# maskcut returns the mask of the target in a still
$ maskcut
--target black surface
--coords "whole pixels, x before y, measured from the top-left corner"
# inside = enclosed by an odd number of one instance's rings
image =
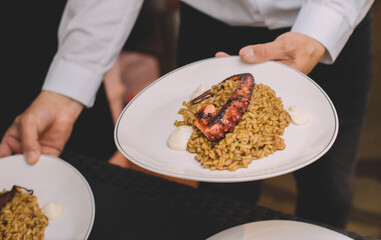
[[[228,199],[187,186],[132,170],[118,167],[105,162],[67,152],[60,156],[79,170],[89,182],[95,198],[96,211],[94,225],[89,239],[205,239],[225,229],[254,221],[279,219],[284,220],[294,220],[312,223],[288,214],[283,213],[259,206],[252,206]],[[319,224],[324,227],[337,231],[354,239],[368,240],[373,239],[356,233]]]

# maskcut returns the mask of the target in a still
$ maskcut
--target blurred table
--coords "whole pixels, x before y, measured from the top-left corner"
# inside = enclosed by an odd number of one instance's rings
[[[293,220],[314,223],[294,216],[258,206],[252,206],[196,189],[192,187],[149,175],[136,171],[122,168],[100,161],[72,153],[65,152],[60,156],[79,170],[89,182],[94,195],[96,211],[94,225],[89,239],[177,239],[205,239],[221,231],[241,224],[264,220]],[[352,232],[320,224],[319,225],[339,232],[354,239],[368,240],[375,239]]]

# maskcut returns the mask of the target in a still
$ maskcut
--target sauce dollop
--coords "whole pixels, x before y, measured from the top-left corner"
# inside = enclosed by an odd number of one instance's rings
[[[43,206],[42,209],[41,209],[45,216],[48,217],[49,220],[54,220],[62,216],[64,211],[63,205],[57,202],[49,202]]]
[[[187,146],[187,143],[193,131],[193,128],[189,126],[180,126],[173,130],[168,139],[167,144],[172,150],[182,151],[186,150]]]
[[[193,99],[199,96],[203,93],[207,91],[208,90],[210,89],[206,86],[201,84],[192,94],[191,97],[191,99]]]
[[[295,105],[289,107],[288,112],[290,115],[292,122],[297,125],[303,125],[307,124],[310,120],[310,113],[306,110],[299,106]]]

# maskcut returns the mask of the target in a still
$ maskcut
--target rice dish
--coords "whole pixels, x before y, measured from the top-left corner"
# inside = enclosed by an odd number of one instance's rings
[[[263,84],[255,84],[253,92],[247,110],[243,115],[241,121],[237,124],[232,132],[226,134],[224,138],[218,141],[209,141],[199,129],[193,125],[195,114],[201,107],[207,104],[214,104],[218,111],[225,104],[239,84],[239,81],[233,81],[229,80],[211,87],[210,97],[192,106],[191,101],[183,102],[184,108],[181,108],[178,113],[183,116],[183,120],[173,122],[177,126],[185,125],[193,127],[193,132],[187,144],[187,151],[196,154],[195,158],[203,167],[212,170],[228,170],[233,171],[240,168],[247,168],[250,163],[254,160],[269,156],[278,150],[283,150],[286,146],[282,136],[285,129],[291,121],[289,114],[284,110],[282,101],[270,87]]]

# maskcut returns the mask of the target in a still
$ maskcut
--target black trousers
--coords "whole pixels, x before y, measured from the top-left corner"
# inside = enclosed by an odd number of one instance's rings
[[[294,172],[298,190],[296,214],[301,217],[338,227],[345,227],[350,210],[353,190],[353,178],[357,153],[363,122],[364,115],[366,111],[369,89],[372,76],[371,61],[372,57],[371,42],[371,17],[369,13],[354,32],[334,64],[330,65],[318,64],[309,76],[321,86],[329,96],[335,105],[339,119],[339,133],[333,146],[323,157],[314,163],[304,168]],[[273,41],[277,36],[290,30],[289,28],[270,30],[266,28],[240,27],[232,27],[216,20],[196,10],[185,4],[181,4],[180,13],[180,28],[178,42],[178,64],[181,66],[199,60],[212,57],[220,50],[236,56],[241,48],[248,45]],[[200,189],[215,192],[253,204],[258,201],[260,190],[261,181],[254,181],[241,183],[200,183]]]

